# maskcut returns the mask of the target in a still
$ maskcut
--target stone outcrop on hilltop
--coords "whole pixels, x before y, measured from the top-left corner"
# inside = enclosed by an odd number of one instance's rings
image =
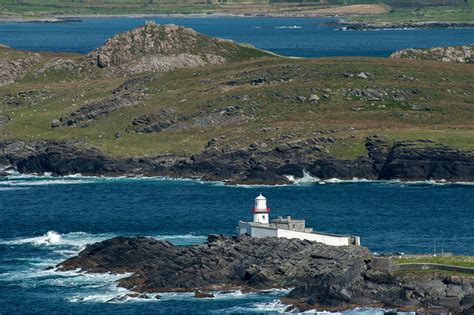
[[[11,83],[21,79],[27,72],[30,67],[37,63],[41,60],[40,54],[33,53],[23,57],[17,58],[12,60],[0,61],[0,87]]]
[[[229,290],[236,289],[255,291],[273,288],[295,287],[282,301],[291,305],[288,310],[329,309],[345,309],[360,306],[394,307],[403,309],[443,311],[454,310],[458,313],[474,311],[474,280],[455,276],[447,277],[431,274],[419,277],[409,276],[395,276],[391,274],[373,270],[371,266],[371,254],[366,248],[353,246],[334,247],[315,242],[295,239],[275,238],[253,238],[249,236],[229,237],[218,235],[209,235],[207,243],[193,246],[176,246],[168,242],[144,237],[117,237],[90,245],[76,256],[66,260],[57,266],[59,271],[80,270],[95,273],[133,273],[117,281],[118,285],[141,293],[151,293],[171,291],[196,291],[196,297],[204,296],[211,298],[212,294],[201,292],[208,290]]]
[[[268,150],[252,145],[247,148],[221,148],[217,141],[210,141],[207,147],[199,154],[191,156],[168,155],[148,157],[111,158],[83,143],[73,142],[38,142],[34,143],[14,142],[0,144],[0,152],[4,152],[0,158],[1,163],[14,165],[21,173],[39,173],[50,172],[56,175],[80,174],[87,175],[107,175],[111,176],[126,175],[188,177],[198,177],[209,180],[229,180],[235,183],[276,183],[289,182],[285,175],[302,177],[305,171],[311,175],[323,179],[338,178],[342,179],[363,178],[372,179],[425,180],[474,181],[474,152],[462,151],[423,141],[411,141],[397,142],[390,146],[383,138],[371,137],[366,139],[367,156],[362,156],[353,160],[345,160],[337,159],[321,151],[319,144],[335,140],[331,137],[321,137],[285,143]]]
[[[243,56],[249,57],[254,56],[263,56],[268,54],[253,48],[239,45],[229,40],[208,37],[191,29],[171,24],[167,25],[148,24],[141,27],[117,35],[108,40],[105,44],[89,53],[88,57],[92,63],[102,68],[108,68],[125,69],[130,72],[137,73],[141,72],[154,71],[162,72],[180,68],[191,68],[199,66],[221,64],[227,61],[238,59]]]
[[[474,63],[474,45],[468,45],[464,46],[438,47],[426,49],[416,49],[410,48],[397,51],[390,56],[390,58],[399,58],[421,60],[430,60],[446,62],[461,63]]]

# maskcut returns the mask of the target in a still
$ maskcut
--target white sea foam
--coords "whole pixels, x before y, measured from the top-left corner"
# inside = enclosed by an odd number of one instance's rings
[[[282,303],[279,299],[277,299],[267,302],[256,302],[249,305],[241,306],[236,306],[225,309],[223,309],[212,311],[212,313],[223,314],[221,313],[231,314],[240,313],[238,314],[259,313],[285,313],[285,311],[288,307],[288,305]]]
[[[291,26],[282,26],[274,27],[277,29],[301,29],[302,27],[303,26],[293,25]]]
[[[35,237],[18,238],[7,240],[0,240],[0,244],[9,245],[24,245],[26,244],[34,246],[60,246],[64,251],[64,246],[74,247],[73,249],[79,250],[88,244],[97,242],[113,236],[114,235],[108,234],[91,234],[83,232],[75,232],[67,233],[62,235],[52,229],[43,235]]]
[[[304,170],[303,171],[303,177],[295,177],[291,175],[284,176],[288,179],[288,180],[295,184],[299,184],[300,185],[316,183],[321,181],[319,178],[311,176],[309,173]]]
[[[23,187],[0,187],[0,191],[15,191],[22,190],[26,190],[29,188]]]
[[[93,182],[94,181],[88,180],[73,180],[61,179],[57,178],[59,179],[49,179],[27,180],[29,181],[23,180],[14,180],[6,182],[3,182],[4,185],[11,186],[34,186],[55,185],[61,185],[82,184],[89,184]]]
[[[16,173],[7,177],[6,180],[0,179],[0,190],[14,190],[5,188],[20,187],[51,185],[87,184],[96,182],[113,181],[141,181],[145,180],[160,181],[177,181],[192,182],[202,184],[225,186],[225,181],[206,181],[199,178],[175,178],[159,176],[148,177],[146,176],[119,176],[115,177],[95,176],[85,176],[77,174],[60,177],[47,175],[23,174]],[[351,179],[345,179],[333,178],[323,180],[312,176],[304,170],[303,177],[299,178],[289,175],[285,176],[293,184],[310,184],[314,183],[323,184],[358,183],[374,183],[393,184],[408,185],[412,184],[441,185],[474,185],[474,182],[451,182],[444,179],[438,180],[412,181],[390,180],[372,180],[355,178]],[[264,185],[240,184],[229,186],[232,187],[251,188],[256,187],[271,187],[288,186],[288,184],[272,185]]]
[[[43,246],[47,246],[54,247],[55,252],[64,256],[68,256],[76,254],[80,250],[84,249],[86,245],[98,242],[117,236],[116,234],[107,233],[93,234],[82,232],[72,232],[63,234],[59,234],[58,232],[51,230],[41,236],[0,240],[0,244],[7,245],[29,245],[38,247]],[[205,242],[208,236],[191,234],[177,235],[158,235],[149,235],[149,236],[157,239],[166,240],[176,245],[186,245],[199,244]]]

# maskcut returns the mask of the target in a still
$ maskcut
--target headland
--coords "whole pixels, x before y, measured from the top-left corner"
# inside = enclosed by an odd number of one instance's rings
[[[468,62],[456,62],[457,51],[465,53],[472,50],[461,48],[444,49],[442,54],[396,54],[390,58],[336,58],[302,59],[286,58],[245,45],[206,36],[190,29],[173,25],[157,25],[152,23],[116,36],[87,55],[20,51],[5,47],[0,47],[0,84],[2,140],[0,144],[0,164],[9,165],[23,173],[51,173],[58,176],[72,174],[115,176],[164,176],[223,180],[228,183],[267,184],[289,183],[289,178],[303,177],[305,173],[318,178],[474,181],[472,87],[472,65]]]

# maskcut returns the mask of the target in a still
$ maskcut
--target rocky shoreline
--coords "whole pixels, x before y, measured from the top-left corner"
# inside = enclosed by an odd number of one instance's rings
[[[459,314],[474,314],[474,279],[466,277],[445,276],[435,273],[396,275],[376,270],[371,265],[372,255],[366,248],[354,246],[335,247],[303,240],[279,238],[253,238],[249,236],[229,237],[221,235],[210,235],[205,244],[188,246],[176,246],[168,242],[145,237],[117,237],[90,245],[76,256],[56,265],[58,271],[80,270],[92,273],[132,273],[117,281],[118,285],[146,296],[151,293],[168,292],[196,292],[195,297],[213,298],[210,291],[222,290],[262,291],[274,288],[294,288],[282,301],[289,305],[287,311],[303,311],[312,309],[339,310],[361,307],[379,307],[440,313],[449,311]]]
[[[230,184],[283,184],[290,183],[288,176],[300,178],[306,174],[323,180],[335,178],[344,179],[397,180],[411,181],[424,180],[443,180],[453,182],[474,182],[474,152],[458,150],[438,145],[429,140],[395,142],[392,146],[380,137],[374,136],[366,139],[367,156],[361,156],[352,160],[341,160],[320,151],[318,144],[333,140],[329,137],[321,137],[284,143],[271,150],[266,150],[256,145],[238,149],[220,148],[218,140],[212,138],[201,153],[190,156],[162,155],[163,156],[111,157],[104,154],[99,150],[81,142],[8,142],[0,143],[0,164],[13,166],[18,172],[26,174],[40,174],[49,173],[59,176],[77,174],[99,176],[163,176],[189,178],[200,178],[204,180],[225,181]]]
[[[398,29],[415,28],[420,29],[443,28],[474,28],[474,22],[439,22],[435,21],[429,22],[405,22],[397,23],[385,22],[373,23],[350,21],[341,20],[333,25],[340,27],[341,30],[369,30],[392,29]]]

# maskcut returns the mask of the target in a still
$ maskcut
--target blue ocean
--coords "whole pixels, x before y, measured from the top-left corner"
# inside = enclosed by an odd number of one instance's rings
[[[366,56],[387,57],[396,50],[410,47],[415,48],[470,44],[474,42],[474,29],[400,29],[361,31],[339,31],[337,27],[328,25],[336,19],[323,18],[194,18],[164,18],[146,19],[166,24],[171,23],[187,26],[208,35],[235,40],[240,43],[245,43],[286,56],[311,57],[344,56]],[[105,19],[85,19],[81,22],[73,23],[8,23],[0,24],[0,43],[19,49],[29,50],[86,53],[101,45],[114,34],[128,30],[144,24],[145,18],[123,18]]]
[[[214,299],[193,299],[192,294],[178,293],[163,294],[161,299],[132,299],[122,302],[109,301],[128,292],[114,285],[120,275],[95,275],[71,272],[59,273],[47,268],[75,255],[88,244],[116,236],[144,235],[168,240],[178,245],[203,243],[209,233],[233,234],[238,221],[250,219],[254,198],[261,192],[267,197],[272,216],[285,215],[306,219],[308,225],[317,231],[359,235],[363,245],[377,253],[418,253],[449,252],[474,255],[474,185],[464,184],[339,181],[320,182],[305,178],[290,186],[227,186],[221,183],[155,178],[99,178],[75,176],[61,178],[14,175],[0,179],[0,314],[216,314],[281,313],[287,308],[278,300],[291,289],[273,291],[269,294],[217,293]],[[156,23],[173,23],[187,26],[209,35],[232,39],[288,56],[312,57],[335,56],[387,56],[399,48],[466,44],[474,42],[474,29],[389,30],[371,31],[341,31],[327,25],[333,19],[251,18],[156,18]],[[143,24],[145,19],[87,19],[82,22],[61,24],[29,23],[0,23],[0,43],[20,49],[85,53],[100,45],[110,36]],[[356,309],[343,314],[384,314],[382,309]]]
[[[257,195],[261,192],[267,197],[272,216],[285,215],[307,219],[307,225],[318,231],[360,235],[363,245],[378,253],[416,253],[449,252],[474,255],[474,216],[474,185],[464,184],[337,181],[318,182],[308,178],[287,186],[227,186],[222,183],[156,178],[101,178],[74,176],[61,178],[13,175],[0,181],[0,314],[34,313],[51,314],[76,314],[105,313],[110,314],[143,313],[165,314],[280,313],[287,308],[277,300],[289,290],[276,290],[268,294],[217,293],[213,300],[194,299],[191,293],[165,293],[160,300],[131,299],[124,302],[109,301],[128,292],[124,289],[117,288],[113,282],[121,276],[81,274],[73,272],[61,273],[45,269],[79,252],[85,245],[119,235],[144,235],[168,240],[179,245],[203,243],[209,233],[234,234],[238,221],[252,219],[250,210]],[[343,314],[383,314],[383,310],[367,310],[357,309]]]

